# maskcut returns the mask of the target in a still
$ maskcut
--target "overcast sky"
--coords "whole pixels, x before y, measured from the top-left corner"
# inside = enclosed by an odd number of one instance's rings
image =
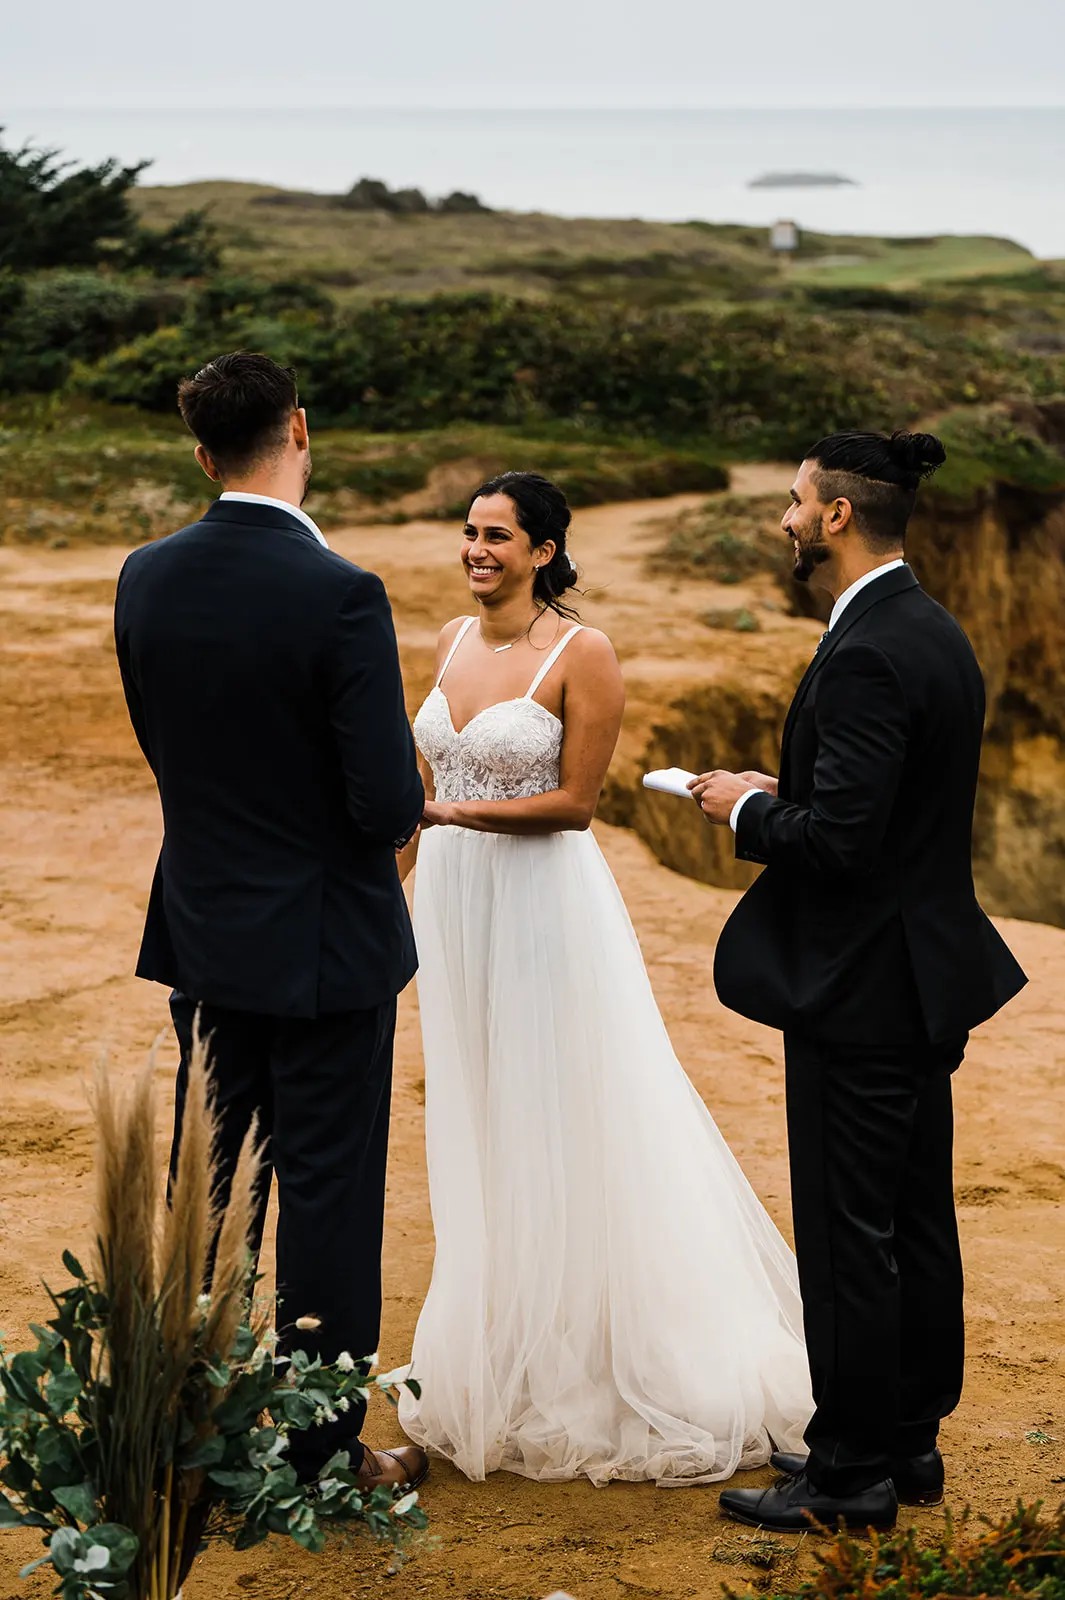
[[[0,37],[0,123],[4,108],[286,106],[625,107],[1062,105],[1065,101],[1065,3],[1061,0],[668,0],[376,0],[182,0],[165,6],[142,0],[7,0]]]

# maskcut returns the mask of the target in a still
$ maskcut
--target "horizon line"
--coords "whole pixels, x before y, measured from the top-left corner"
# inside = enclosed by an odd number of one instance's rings
[[[222,104],[189,101],[163,105],[116,105],[112,102],[70,105],[40,103],[7,105],[2,115],[34,113],[65,114],[78,113],[155,114],[180,111],[270,112],[328,113],[333,112],[397,112],[409,114],[442,113],[457,116],[544,113],[612,114],[617,113],[766,112],[790,115],[801,114],[834,115],[865,111],[913,112],[918,111],[1015,111],[1032,112],[1065,110],[1065,101],[1031,104],[989,102],[975,103],[913,102],[820,106],[783,106],[763,103],[655,105],[635,104],[551,104],[461,107],[450,104],[374,103],[299,104]]]

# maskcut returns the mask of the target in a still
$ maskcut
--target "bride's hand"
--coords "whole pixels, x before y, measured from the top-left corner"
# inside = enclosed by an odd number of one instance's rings
[[[434,826],[446,826],[453,822],[453,807],[448,803],[428,801],[425,806],[421,827],[425,829]]]

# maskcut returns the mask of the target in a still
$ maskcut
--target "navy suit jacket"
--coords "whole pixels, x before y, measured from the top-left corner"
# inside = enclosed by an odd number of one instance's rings
[[[218,500],[200,522],[130,554],[121,572],[114,611],[117,654],[131,722],[156,779],[163,811],[164,837],[147,914],[137,973],[214,1006],[300,1019],[379,1006],[399,993],[416,970],[414,942],[394,852],[418,826],[424,798],[406,712],[390,606],[380,579],[323,547],[299,518],[269,506]]]

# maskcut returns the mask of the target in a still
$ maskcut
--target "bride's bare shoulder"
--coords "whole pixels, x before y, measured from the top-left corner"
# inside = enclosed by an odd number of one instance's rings
[[[568,652],[574,659],[602,663],[617,662],[616,651],[609,636],[601,630],[586,625],[581,627],[569,648]]]
[[[438,664],[454,642],[463,625],[472,620],[465,616],[459,616],[446,623],[439,632],[437,644],[437,654]]]

